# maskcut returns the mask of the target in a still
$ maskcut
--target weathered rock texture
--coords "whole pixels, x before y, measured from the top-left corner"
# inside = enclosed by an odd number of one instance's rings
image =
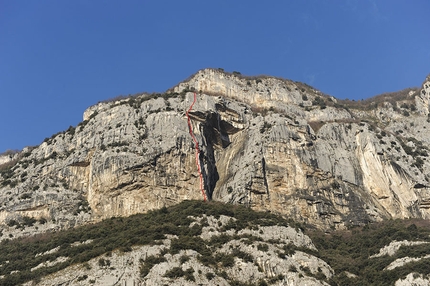
[[[231,240],[215,250],[214,255],[231,255],[235,260],[227,266],[221,263],[216,267],[202,263],[197,250],[185,249],[176,254],[169,253],[172,239],[176,236],[163,240],[160,244],[137,246],[128,252],[115,251],[93,259],[86,263],[72,265],[63,270],[39,279],[36,285],[174,285],[238,285],[231,282],[255,284],[265,282],[271,285],[329,285],[323,279],[328,279],[332,277],[333,271],[329,265],[321,259],[302,251],[294,250],[284,256],[278,254],[286,252],[283,248],[287,245],[298,247],[303,250],[316,250],[310,239],[300,231],[290,227],[278,226],[257,227],[252,229],[246,228],[237,232],[233,229],[222,231],[220,226],[227,224],[236,218],[222,215],[218,218],[204,215],[195,218],[191,226],[205,222],[205,226],[200,237],[207,241],[214,237],[231,236]],[[145,272],[141,271],[147,260],[155,256],[160,260]],[[54,261],[44,263],[34,268],[44,267],[62,262],[65,258],[59,257]],[[256,240],[251,243],[245,243],[249,240],[243,234],[248,234]],[[34,285],[35,281],[30,281],[24,285]],[[181,269],[186,275],[180,274]],[[319,280],[315,277],[325,277]],[[172,273],[177,273],[176,278]],[[239,258],[236,253],[240,253]]]
[[[201,149],[199,158],[207,197],[213,200],[244,205],[285,215],[320,228],[338,228],[391,218],[430,218],[430,184],[428,154],[430,139],[429,107],[430,77],[426,80],[421,88],[380,96],[361,102],[342,101],[326,95],[304,84],[271,77],[246,77],[206,68],[164,94],[144,94],[96,104],[85,111],[83,122],[51,137],[37,147],[27,148],[11,157],[0,157],[2,164],[0,179],[0,225],[4,238],[72,226],[115,216],[125,216],[174,204],[186,199],[201,199],[194,148],[185,113],[193,101],[193,90],[198,93],[197,100],[190,114],[193,129]]]
[[[423,277],[423,275],[420,275],[415,273],[411,273],[410,275],[409,273],[405,279],[401,279],[398,281],[396,281],[395,286],[408,286],[412,285],[417,286],[426,286],[430,285],[430,281],[429,277]]]

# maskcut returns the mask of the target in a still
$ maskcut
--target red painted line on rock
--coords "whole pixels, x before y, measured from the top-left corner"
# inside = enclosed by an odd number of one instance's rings
[[[205,191],[203,185],[203,176],[201,172],[201,170],[199,158],[200,151],[199,146],[199,144],[194,134],[189,113],[192,109],[196,101],[196,94],[194,91],[194,98],[192,103],[188,110],[186,111],[187,121],[188,122],[189,132],[193,139],[195,146],[195,153],[196,163],[199,175],[200,181],[200,187],[203,197],[204,201],[206,201],[207,200]]]

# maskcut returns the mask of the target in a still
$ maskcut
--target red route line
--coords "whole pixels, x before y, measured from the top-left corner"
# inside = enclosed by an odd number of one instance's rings
[[[189,114],[189,113],[192,109],[196,101],[196,94],[194,91],[194,97],[193,102],[189,108],[186,112],[187,119],[189,128],[189,132],[192,137],[195,144],[195,150],[196,164],[197,166],[200,179],[200,188],[205,202],[207,200],[205,192],[203,185],[203,178],[199,161],[199,155],[200,151],[198,142],[193,132],[193,129],[191,124],[191,120]]]

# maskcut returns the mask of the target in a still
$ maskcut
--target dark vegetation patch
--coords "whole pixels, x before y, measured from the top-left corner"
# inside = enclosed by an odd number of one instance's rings
[[[195,281],[194,274],[194,270],[191,268],[186,269],[185,271],[180,267],[174,267],[165,273],[164,277],[167,277],[173,279],[183,277],[187,280],[190,281]]]
[[[347,99],[343,100],[338,99],[336,105],[351,109],[366,110],[370,110],[374,109],[379,106],[385,102],[389,102],[393,107],[394,110],[398,110],[397,106],[397,102],[408,101],[408,103],[402,103],[402,108],[406,108],[412,111],[416,110],[414,103],[414,96],[409,96],[409,92],[414,91],[417,95],[419,88],[408,88],[400,91],[394,92],[384,93],[364,100],[360,100],[356,101]]]
[[[115,103],[110,107],[114,107],[119,105],[123,105],[127,104],[136,109],[140,108],[142,103],[149,100],[154,99],[162,98],[166,101],[166,105],[169,106],[168,99],[171,98],[175,98],[179,97],[184,98],[185,94],[195,90],[187,88],[180,93],[174,92],[170,90],[164,93],[139,93],[132,95],[122,95],[106,100],[100,102],[105,103]]]
[[[331,266],[334,270],[335,274],[329,282],[330,285],[394,285],[396,280],[406,277],[409,273],[414,272],[420,273],[425,275],[430,274],[430,259],[426,259],[410,263],[390,271],[383,269],[396,259],[407,256],[412,257],[420,257],[430,254],[430,245],[426,244],[407,247],[402,247],[395,255],[369,258],[372,255],[379,253],[380,249],[395,240],[400,241],[404,240],[415,241],[426,241],[430,242],[430,221],[413,219],[415,220],[391,220],[379,223],[370,224],[363,227],[359,227],[343,231],[335,231],[330,234],[323,233],[318,231],[310,231],[306,233],[312,240],[319,251],[317,255]],[[352,273],[358,276],[357,278],[350,278],[346,275],[346,271]]]
[[[141,260],[140,263],[140,273],[141,277],[144,277],[149,273],[153,266],[166,261],[166,260],[163,256],[159,255],[160,256],[148,256],[145,260]]]

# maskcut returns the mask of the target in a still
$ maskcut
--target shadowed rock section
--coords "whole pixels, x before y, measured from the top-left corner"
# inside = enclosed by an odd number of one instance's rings
[[[222,119],[221,115],[217,112],[207,112],[204,114],[201,112],[190,112],[190,117],[199,122],[199,132],[202,139],[201,150],[199,158],[203,176],[206,193],[209,200],[212,200],[212,196],[218,180],[219,180],[219,175],[217,169],[217,164],[215,156],[215,149],[221,150],[229,146],[231,143],[229,136],[238,132],[240,129],[235,127],[228,122]],[[235,116],[239,115],[233,110],[229,110],[222,104],[217,103],[215,106],[218,111],[229,112]]]

